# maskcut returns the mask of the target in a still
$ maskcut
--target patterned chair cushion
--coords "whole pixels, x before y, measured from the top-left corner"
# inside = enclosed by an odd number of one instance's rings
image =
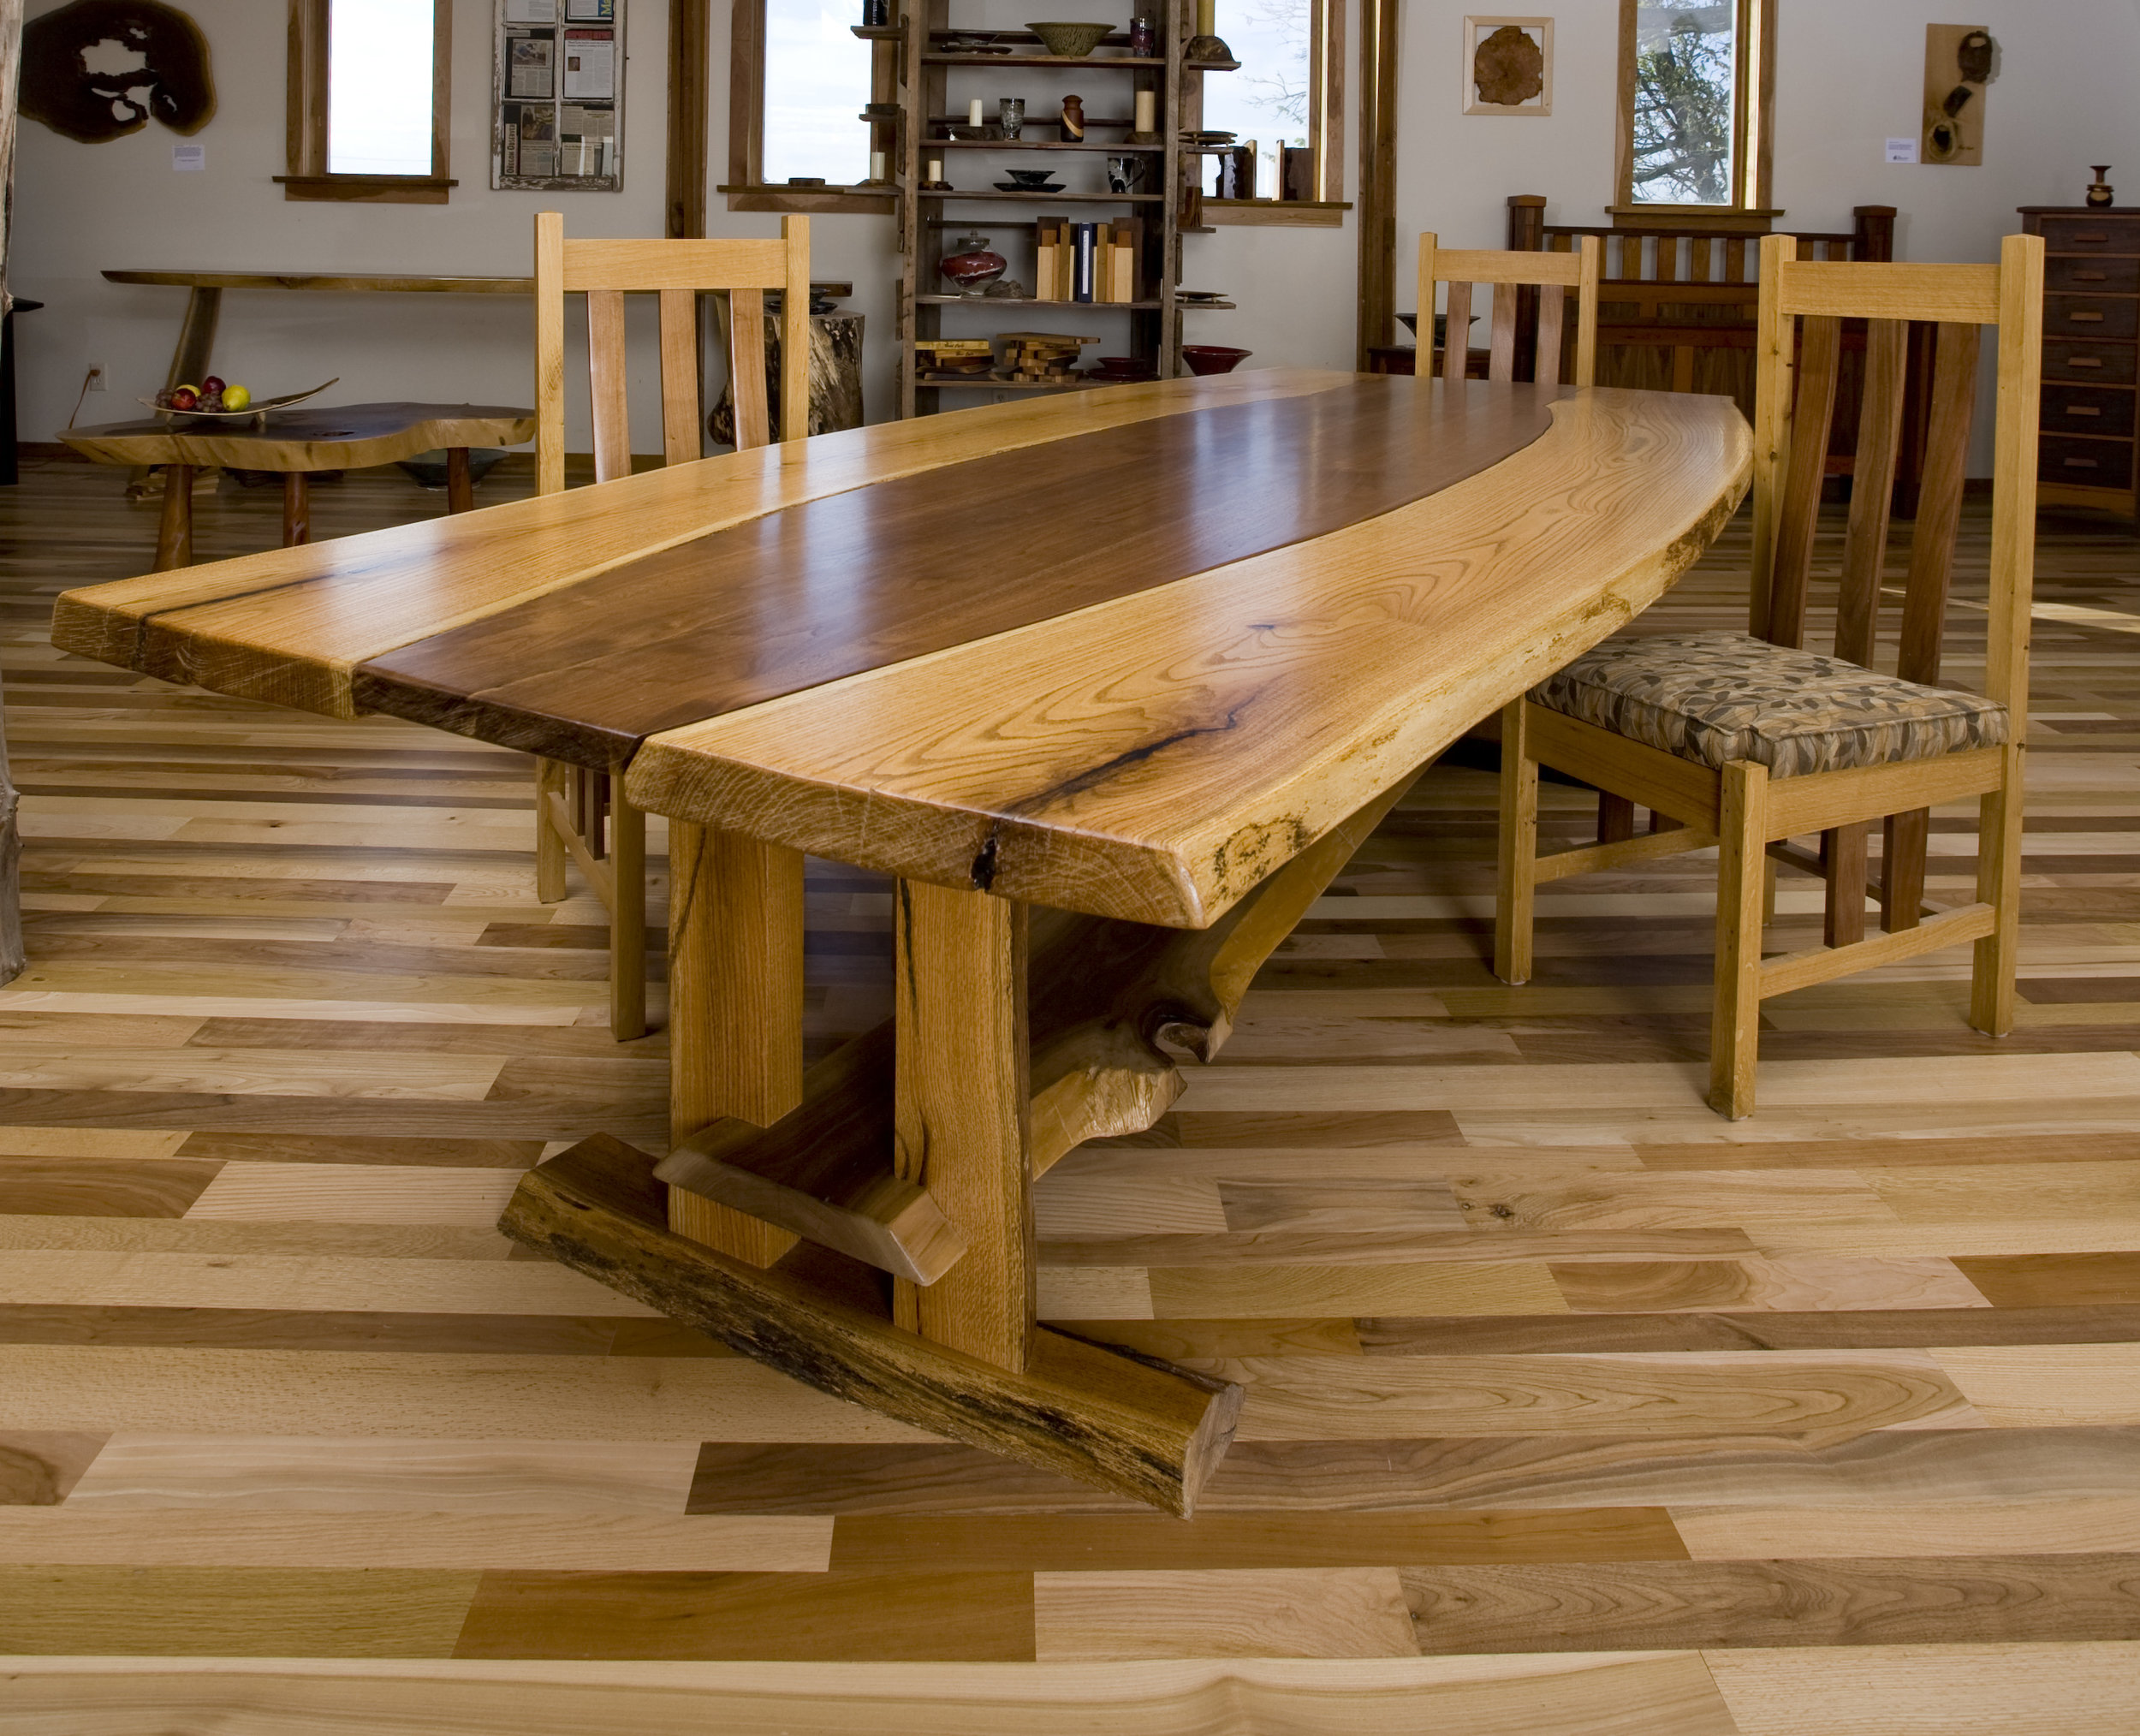
[[[1529,698],[1543,707],[1710,768],[1743,758],[1764,764],[1775,778],[1874,765],[2004,743],[2009,733],[2006,708],[1980,695],[1910,683],[1836,658],[1775,646],[1742,633],[1714,633],[1608,639],[1535,688]]]

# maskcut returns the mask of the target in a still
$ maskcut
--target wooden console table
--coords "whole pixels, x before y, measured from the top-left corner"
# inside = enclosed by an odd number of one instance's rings
[[[505,1233],[811,1385],[909,1424],[1186,1514],[1240,1415],[1243,1388],[1038,1324],[1031,1181],[1082,1140],[1149,1127],[1181,1089],[1177,1055],[1218,1050],[1254,973],[1426,763],[1475,722],[1646,608],[1715,538],[1747,486],[1751,431],[1725,399],[1275,371],[1109,388],[882,425],[704,461],[449,519],[67,593],[58,603],[56,644],[125,667],[342,717],[375,709],[556,758],[620,765],[633,802],[670,818],[672,1148],[663,1161],[597,1135],[530,1171],[501,1221]],[[805,1073],[802,1058],[804,853],[895,875],[896,1015]],[[1078,535],[1042,534],[1073,500]]]

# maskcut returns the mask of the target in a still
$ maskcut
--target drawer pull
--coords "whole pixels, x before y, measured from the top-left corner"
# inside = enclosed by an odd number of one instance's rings
[[[2065,407],[2062,411],[2054,413],[2062,413],[2072,416],[2099,417],[2101,412],[2099,407],[2074,405]]]
[[[2076,233],[2072,238],[2074,241],[2081,243],[2106,244],[2111,240],[2110,235],[2104,233]]]
[[[2084,271],[2076,271],[2073,275],[2077,282],[2098,282],[2107,281],[2107,273]]]
[[[2105,366],[2101,357],[2068,357],[2066,365],[2070,367],[2099,369]]]
[[[2100,467],[2097,460],[2071,457],[2067,457],[2062,460],[2062,464],[2067,467],[2095,468]]]
[[[2101,323],[2106,316],[2100,311],[2075,311],[2068,313],[2067,318],[2073,323]]]

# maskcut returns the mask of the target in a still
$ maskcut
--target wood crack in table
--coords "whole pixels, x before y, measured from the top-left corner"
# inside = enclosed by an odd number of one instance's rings
[[[633,801],[671,820],[672,1150],[663,1162],[598,1137],[531,1171],[502,1220],[507,1233],[812,1384],[910,1423],[1186,1513],[1233,1431],[1239,1389],[1036,1326],[1031,1181],[1080,1141],[1149,1127],[1180,1089],[1178,1056],[1216,1053],[1253,975],[1425,763],[1465,728],[1651,603],[1716,536],[1747,485],[1751,436],[1728,400],[1278,371],[1134,386],[820,437],[419,526],[67,594],[55,642],[131,669],[345,717],[372,707],[622,775]],[[803,1073],[801,863],[805,851],[896,876],[895,1019]]]

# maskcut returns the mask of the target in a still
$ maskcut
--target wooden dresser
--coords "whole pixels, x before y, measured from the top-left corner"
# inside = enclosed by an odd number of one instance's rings
[[[2046,505],[2097,507],[2140,520],[2140,465],[2136,465],[2136,399],[2140,396],[2140,207],[2021,207],[2025,230],[2043,236],[2048,249],[2039,458],[2040,502]]]

